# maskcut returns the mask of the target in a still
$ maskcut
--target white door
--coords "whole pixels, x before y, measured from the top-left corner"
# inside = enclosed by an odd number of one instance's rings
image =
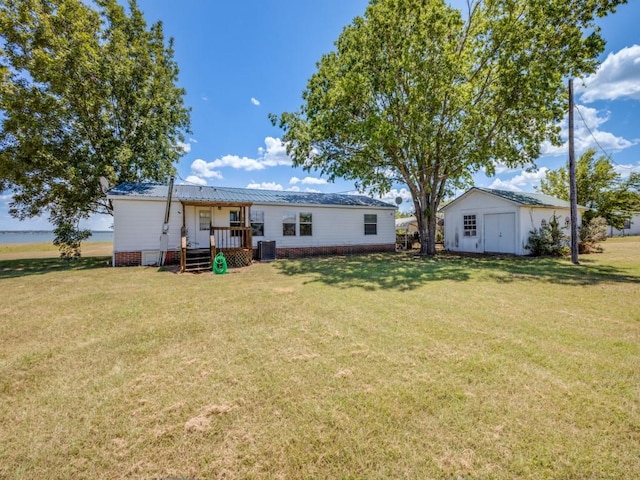
[[[515,254],[515,239],[516,235],[515,228],[515,213],[503,213],[501,214],[485,214],[483,223],[484,237],[484,251],[494,253],[506,253]]]
[[[210,237],[211,215],[211,209],[208,207],[204,208],[196,208],[195,229],[195,239],[193,247],[196,248],[210,248]]]

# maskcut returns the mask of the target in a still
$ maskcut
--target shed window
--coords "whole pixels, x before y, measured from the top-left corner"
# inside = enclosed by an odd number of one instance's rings
[[[296,212],[283,212],[283,236],[296,236]]]
[[[464,237],[474,237],[477,235],[477,231],[476,214],[472,215],[463,215],[463,221]]]
[[[242,227],[240,215],[240,211],[236,210],[232,210],[231,212],[230,210],[230,226],[231,228],[236,227]],[[239,230],[231,230],[231,237],[237,237],[241,235],[241,231]]]
[[[264,236],[264,211],[251,211],[251,218],[252,236]]]
[[[377,235],[377,214],[364,214],[364,235]]]
[[[299,225],[300,232],[300,236],[312,236],[312,213],[299,213],[299,219],[300,227]]]

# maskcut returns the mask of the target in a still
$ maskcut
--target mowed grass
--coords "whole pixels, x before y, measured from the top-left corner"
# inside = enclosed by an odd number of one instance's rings
[[[278,261],[230,271],[227,275],[181,274],[155,268],[105,268],[103,259],[67,263],[53,259],[46,269],[39,259],[0,261],[0,478],[21,479],[397,478],[500,479],[621,479],[640,478],[640,237],[608,240],[603,254],[581,257],[581,265],[573,266],[565,259],[530,259],[442,255],[432,260],[397,254]]]

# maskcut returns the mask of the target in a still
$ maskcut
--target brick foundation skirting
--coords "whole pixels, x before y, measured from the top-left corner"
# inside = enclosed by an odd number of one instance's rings
[[[293,258],[299,258],[317,256],[345,255],[371,253],[395,252],[395,244],[356,245],[344,245],[313,247],[298,247],[294,248],[286,247],[276,247],[276,259]],[[114,256],[114,264],[116,267],[125,266],[138,266],[142,264],[142,252],[116,252]],[[166,256],[165,265],[180,265],[180,251],[168,251]],[[257,260],[257,248],[253,250],[253,258]]]
[[[142,263],[142,252],[138,251],[139,252],[116,252],[114,255],[114,266],[118,267],[123,266],[140,266]],[[180,265],[180,251],[168,251],[166,255],[165,265]]]
[[[390,252],[395,252],[395,244],[358,245],[342,245],[314,247],[276,247],[276,259],[291,258],[298,258],[314,256],[348,255],[355,254]],[[254,259],[258,259],[258,251],[254,248]]]

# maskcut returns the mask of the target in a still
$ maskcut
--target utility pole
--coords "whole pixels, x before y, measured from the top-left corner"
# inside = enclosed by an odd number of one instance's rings
[[[575,156],[574,145],[574,110],[573,87],[573,79],[569,79],[568,84],[569,106],[568,119],[569,125],[568,140],[569,152],[570,206],[571,247],[571,260],[573,264],[579,264],[578,255],[578,230],[577,199],[576,176]]]

